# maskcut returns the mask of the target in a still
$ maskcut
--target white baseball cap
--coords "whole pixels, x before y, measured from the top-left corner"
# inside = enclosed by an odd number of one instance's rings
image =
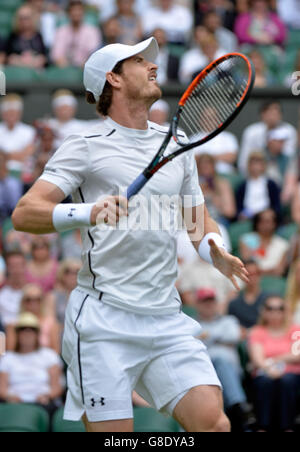
[[[98,101],[102,93],[106,80],[106,74],[114,69],[117,63],[140,53],[147,60],[153,62],[155,61],[158,55],[159,49],[156,39],[152,37],[133,46],[120,44],[110,44],[95,52],[88,59],[84,67],[83,79],[86,90],[93,93],[96,101]]]

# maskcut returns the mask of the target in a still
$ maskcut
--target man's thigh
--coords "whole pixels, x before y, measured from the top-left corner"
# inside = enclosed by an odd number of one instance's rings
[[[174,409],[173,416],[186,431],[193,432],[226,431],[230,431],[230,426],[223,410],[223,400],[221,388],[217,386],[199,385],[201,386],[196,386],[189,390],[177,404]]]
[[[83,421],[87,432],[91,433],[96,432],[133,432],[133,419],[125,419],[109,421],[95,422],[90,422],[87,420],[86,413],[82,418]]]

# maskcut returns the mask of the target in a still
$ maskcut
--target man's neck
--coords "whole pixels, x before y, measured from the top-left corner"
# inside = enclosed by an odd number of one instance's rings
[[[124,127],[139,130],[147,130],[148,126],[147,122],[149,113],[149,111],[145,104],[139,105],[132,103],[131,106],[129,102],[124,104],[123,104],[122,108],[117,108],[117,105],[112,105],[109,112],[109,115],[112,120]]]
[[[244,295],[244,298],[247,304],[251,304],[255,303],[260,292],[260,287],[258,286],[253,286],[255,287],[250,287],[246,288]]]

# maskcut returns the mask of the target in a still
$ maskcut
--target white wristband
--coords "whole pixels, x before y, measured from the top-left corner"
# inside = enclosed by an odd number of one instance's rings
[[[86,227],[91,226],[91,213],[94,203],[87,204],[59,204],[54,208],[53,213],[52,219],[54,227],[58,232],[62,232],[73,229],[82,227]]]
[[[220,248],[226,249],[223,239],[221,235],[216,233],[209,233],[205,235],[200,243],[198,250],[198,252],[201,258],[205,261],[212,264],[212,259],[210,253],[210,247],[209,243],[208,243],[210,239],[213,239],[216,245]]]

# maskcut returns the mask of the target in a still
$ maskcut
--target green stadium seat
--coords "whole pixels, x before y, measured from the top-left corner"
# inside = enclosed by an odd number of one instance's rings
[[[170,417],[166,417],[152,408],[144,407],[134,407],[134,432],[179,432],[180,427],[178,423],[174,419]]]
[[[191,306],[183,305],[182,308],[182,312],[183,312],[187,315],[194,319],[196,319],[198,315],[196,308],[195,308]]]
[[[228,229],[229,234],[232,246],[233,252],[235,255],[239,255],[239,242],[242,235],[244,234],[252,231],[252,222],[249,220],[245,220],[247,221],[242,221],[231,224]]]
[[[39,79],[39,73],[34,69],[28,67],[6,66],[4,70],[6,77],[7,82],[31,82],[38,81]]]
[[[277,294],[282,297],[285,297],[286,291],[287,283],[286,279],[282,277],[270,276],[263,276],[261,280],[261,289],[266,292],[269,293],[273,294]]]
[[[289,49],[293,48],[299,50],[300,46],[300,30],[290,30],[288,36],[288,38],[286,44],[286,49]]]
[[[83,74],[81,68],[73,67],[60,68],[53,66],[51,66],[44,71],[41,75],[41,80],[48,82],[60,82],[64,84],[64,85],[70,82],[82,82]]]
[[[60,433],[61,432],[73,433],[80,432],[78,433],[85,432],[86,432],[85,429],[84,425],[82,421],[68,421],[63,419],[63,408],[59,408],[55,413],[53,417],[52,424],[52,431]]]
[[[1,7],[0,20],[0,34],[4,37],[6,37],[10,32],[12,28],[13,23],[14,13],[10,11],[7,11],[3,10],[3,12]]]
[[[1,0],[1,13],[2,15],[2,11],[8,11],[13,13],[24,3],[23,0]]]
[[[49,432],[49,417],[47,412],[41,407],[33,405],[27,404],[0,404],[0,432]]]
[[[294,234],[296,234],[299,228],[297,224],[293,223],[291,223],[284,226],[283,226],[277,231],[278,235],[288,241],[290,241],[290,240]]]

